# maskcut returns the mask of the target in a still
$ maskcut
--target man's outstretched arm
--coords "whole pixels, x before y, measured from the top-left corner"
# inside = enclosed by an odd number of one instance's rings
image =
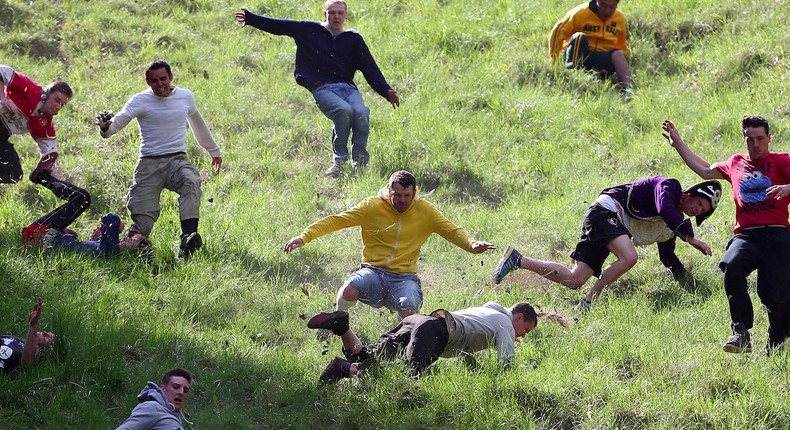
[[[688,146],[681,138],[674,124],[670,120],[665,120],[662,127],[666,131],[662,135],[672,147],[674,147],[685,163],[690,169],[699,175],[702,179],[726,179],[719,170],[712,167],[712,165],[692,151]]]

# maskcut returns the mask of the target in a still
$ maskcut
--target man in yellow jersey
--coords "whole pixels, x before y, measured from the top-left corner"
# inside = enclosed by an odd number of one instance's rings
[[[481,253],[494,248],[491,243],[475,240],[462,228],[451,222],[429,202],[417,197],[416,180],[412,173],[403,170],[392,173],[387,187],[374,196],[367,198],[352,208],[338,214],[326,217],[308,226],[300,235],[293,238],[285,244],[284,251],[288,253],[319,237],[349,227],[360,226],[364,248],[361,266],[345,282],[337,294],[337,311],[346,311],[359,300],[373,307],[384,307],[397,312],[401,318],[414,314],[420,309],[422,302],[422,292],[419,277],[415,274],[421,247],[431,234],[436,233],[461,248],[472,253]]]
[[[589,70],[595,70],[605,77],[615,74],[627,102],[632,94],[629,63],[627,58],[626,33],[626,18],[617,8],[619,0],[591,0],[572,9],[559,21],[553,27],[549,40],[549,50],[552,64],[561,54],[566,68],[582,67]]]

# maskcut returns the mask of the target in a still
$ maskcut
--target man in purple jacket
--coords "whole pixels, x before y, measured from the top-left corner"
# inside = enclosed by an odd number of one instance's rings
[[[672,272],[674,278],[681,283],[691,278],[675,253],[675,238],[679,238],[706,255],[711,255],[711,249],[707,244],[695,238],[690,219],[684,219],[684,214],[696,217],[697,227],[713,213],[721,197],[721,185],[716,181],[705,181],[683,191],[677,179],[655,176],[603,190],[585,213],[580,240],[570,257],[576,262],[573,267],[569,268],[559,263],[540,260],[524,256],[510,246],[505,250],[494,271],[494,282],[498,284],[510,272],[519,268],[524,268],[573,289],[580,289],[592,275],[598,278],[591,290],[579,303],[576,309],[581,312],[588,310],[591,303],[606,286],[610,285],[634,266],[638,258],[635,246],[657,243],[661,262]],[[611,252],[617,257],[615,262],[602,270],[605,261]]]
[[[272,34],[292,37],[297,45],[294,75],[297,83],[311,92],[319,108],[333,123],[332,137],[333,153],[333,164],[325,173],[328,177],[340,177],[342,167],[349,157],[347,145],[351,132],[351,163],[353,168],[365,167],[370,159],[366,148],[369,132],[369,112],[353,80],[356,71],[360,70],[371,87],[395,107],[399,106],[399,97],[396,91],[389,86],[369,50],[362,36],[354,30],[345,30],[344,25],[347,15],[347,6],[344,0],[326,0],[324,14],[327,22],[301,21],[271,18],[255,14],[245,9],[235,14],[237,22],[254,27]]]

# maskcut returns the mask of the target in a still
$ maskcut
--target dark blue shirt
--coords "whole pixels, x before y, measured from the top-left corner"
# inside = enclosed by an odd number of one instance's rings
[[[369,50],[362,36],[355,31],[347,30],[335,36],[321,23],[313,21],[298,21],[265,17],[245,10],[245,24],[275,35],[284,35],[294,38],[297,47],[294,74],[297,83],[311,91],[323,84],[343,82],[355,86],[353,79],[356,71],[361,71],[369,85],[385,99],[390,88]]]

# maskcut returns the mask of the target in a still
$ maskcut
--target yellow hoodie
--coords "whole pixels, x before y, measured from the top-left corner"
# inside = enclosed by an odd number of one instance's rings
[[[421,247],[432,233],[436,233],[464,250],[471,252],[474,239],[462,228],[451,222],[428,201],[415,197],[410,207],[403,213],[399,213],[392,204],[386,189],[382,189],[377,196],[368,197],[352,208],[341,213],[323,218],[307,227],[299,237],[306,243],[325,235],[349,227],[360,226],[364,248],[362,262],[390,272],[415,275]]]
[[[559,21],[553,26],[549,40],[549,47],[551,62],[555,61],[559,53],[565,49],[570,38],[575,32],[582,32],[587,36],[590,51],[606,52],[615,49],[623,51],[627,56],[626,35],[626,17],[617,9],[609,20],[603,22],[589,6],[596,0],[590,2],[582,4],[571,10]]]

